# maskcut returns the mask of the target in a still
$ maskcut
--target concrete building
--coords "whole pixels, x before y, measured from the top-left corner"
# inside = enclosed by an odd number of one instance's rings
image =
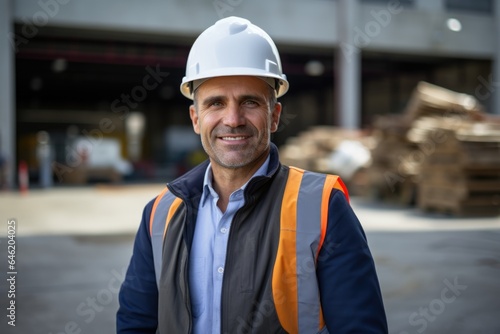
[[[284,70],[291,84],[290,92],[282,99],[284,109],[281,126],[273,139],[277,144],[311,125],[332,124],[355,129],[369,126],[374,115],[401,112],[418,80],[425,80],[457,91],[472,94],[492,113],[500,113],[500,64],[500,5],[498,0],[274,0],[230,0],[196,1],[153,0],[147,1],[99,0],[0,0],[0,152],[8,157],[8,186],[14,187],[17,162],[22,159],[36,170],[36,133],[46,131],[51,135],[57,177],[78,167],[82,159],[81,151],[76,156],[68,142],[73,138],[85,138],[92,149],[105,138],[112,138],[120,143],[121,156],[134,162],[138,178],[161,177],[171,161],[196,160],[196,156],[185,156],[185,151],[195,145],[189,134],[188,102],[178,91],[190,45],[199,33],[219,19],[232,15],[245,17],[268,32],[276,42],[281,53]],[[145,119],[145,128],[135,132],[131,130],[131,120]]]

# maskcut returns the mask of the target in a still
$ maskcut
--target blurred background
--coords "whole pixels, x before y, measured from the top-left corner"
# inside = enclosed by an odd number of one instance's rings
[[[273,137],[283,163],[317,171],[342,175],[353,196],[353,205],[368,235],[378,269],[392,333],[500,333],[499,307],[500,265],[500,0],[325,0],[304,1],[220,0],[211,1],[135,0],[0,0],[0,219],[17,218],[19,243],[19,315],[17,328],[5,327],[9,333],[113,333],[118,281],[122,280],[143,206],[161,190],[164,184],[206,159],[197,136],[193,133],[188,113],[189,102],[179,91],[189,49],[198,34],[219,19],[233,15],[245,17],[268,32],[277,44],[291,89],[281,100],[284,107],[279,128]],[[454,302],[441,298],[446,287],[456,292]],[[6,238],[0,238],[0,256],[7,258]],[[3,281],[0,300],[7,304]]]
[[[291,88],[282,101],[285,107],[280,130],[274,137],[274,142],[281,147],[290,137],[317,125],[337,126],[346,129],[373,129],[378,116],[403,113],[417,84],[424,81],[458,92],[472,95],[485,113],[500,114],[498,74],[498,22],[495,18],[496,2],[492,0],[411,0],[389,1],[380,0],[291,2],[273,2],[236,0],[204,2],[188,1],[86,1],[56,0],[22,1],[2,1],[2,30],[0,142],[5,167],[4,186],[11,189],[18,183],[19,162],[26,162],[30,185],[84,184],[95,181],[156,181],[180,174],[201,159],[199,141],[192,132],[187,110],[190,102],[178,92],[190,46],[199,33],[222,17],[237,15],[247,18],[267,31],[277,43]],[[51,165],[50,181],[42,180],[47,159]]]

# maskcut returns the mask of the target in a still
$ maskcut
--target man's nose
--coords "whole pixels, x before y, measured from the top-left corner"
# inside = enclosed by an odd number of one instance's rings
[[[224,113],[223,120],[224,125],[235,128],[236,127],[240,126],[245,125],[245,120],[244,113],[241,109],[238,103],[230,103],[226,108]]]

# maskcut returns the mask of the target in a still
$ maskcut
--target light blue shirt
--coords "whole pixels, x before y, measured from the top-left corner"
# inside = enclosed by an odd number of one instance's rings
[[[190,256],[189,271],[189,280],[193,317],[193,334],[220,333],[221,293],[229,232],[234,215],[245,204],[244,190],[248,182],[230,195],[228,206],[224,213],[216,206],[219,196],[212,187],[212,170],[210,164],[205,173],[203,188]],[[252,178],[266,174],[270,160],[269,155],[265,162],[255,173]]]

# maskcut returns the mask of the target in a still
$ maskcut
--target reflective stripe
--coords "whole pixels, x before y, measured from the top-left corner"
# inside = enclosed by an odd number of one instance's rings
[[[328,219],[329,202],[331,191],[335,188],[344,192],[345,187],[337,176],[321,174],[290,167],[288,179],[285,188],[281,211],[281,218],[280,241],[278,247],[277,257],[273,273],[273,295],[279,320],[284,329],[289,333],[328,333],[325,327],[325,323],[321,308],[319,288],[316,275],[316,262],[326,234]]]
[[[152,234],[153,224],[153,218],[155,214],[157,206],[161,199],[168,190],[168,189],[166,186],[164,189],[156,198],[153,205],[152,210],[150,217],[150,222],[149,227],[150,235]]]
[[[296,254],[297,260],[298,298],[299,302],[298,307],[298,333],[316,333],[321,329],[319,324],[320,314],[320,308],[319,289],[316,277],[316,255],[319,249],[319,245],[322,227],[322,196],[326,175],[309,172],[305,172],[301,184],[297,206],[297,232],[296,239],[297,249]]]
[[[173,214],[182,201],[170,192],[165,190],[156,198],[151,215],[150,222],[150,230],[155,272],[157,285],[159,285],[162,263],[162,252],[164,236],[169,222]]]

